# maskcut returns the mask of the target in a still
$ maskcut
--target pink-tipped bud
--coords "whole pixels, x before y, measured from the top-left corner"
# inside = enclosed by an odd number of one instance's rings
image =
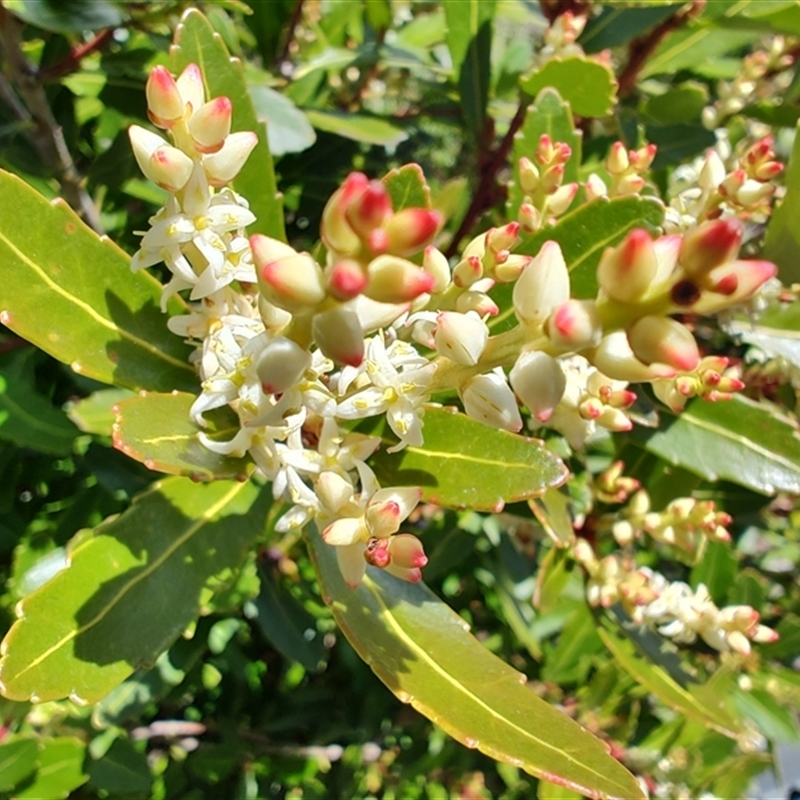
[[[224,186],[235,178],[241,170],[258,141],[258,136],[252,131],[242,131],[228,135],[222,146],[217,152],[203,156],[203,167],[210,185],[217,187]]]
[[[191,117],[188,124],[188,128],[194,142],[195,148],[199,153],[208,154],[218,152],[222,147],[226,138],[230,133],[232,112],[232,105],[228,97],[220,96],[200,107]]]
[[[533,260],[533,257],[519,254],[511,254],[505,261],[496,265],[490,272],[492,278],[501,283],[510,283],[518,279],[521,274]]]
[[[577,194],[579,187],[579,183],[569,183],[562,186],[555,191],[547,198],[546,205],[547,213],[556,217],[566,212]]]
[[[518,219],[522,227],[526,232],[531,233],[536,232],[541,226],[541,215],[535,207],[529,203],[524,203],[519,207]]]
[[[542,165],[546,165],[553,161],[555,154],[554,146],[551,137],[547,134],[541,134],[535,155],[536,161]]]
[[[742,238],[742,226],[736,218],[726,218],[707,222],[693,229],[684,235],[680,255],[680,263],[689,277],[700,277],[705,275],[712,269],[731,260],[738,252]]]
[[[294,386],[300,379],[311,364],[311,354],[295,342],[282,336],[277,336],[269,341],[258,357],[256,372],[262,385],[263,391],[267,394],[281,394]]]
[[[754,178],[759,181],[770,181],[779,175],[784,169],[783,164],[775,161],[771,161],[761,165],[754,170],[753,175]]]
[[[363,266],[355,260],[346,258],[339,260],[327,267],[325,271],[326,283],[329,294],[338,300],[345,301],[360,295],[365,289],[369,281],[367,273]]]
[[[653,363],[647,365],[637,358],[632,350],[625,331],[615,331],[606,335],[593,353],[590,360],[601,373],[611,379],[632,382],[646,382],[661,378],[671,378],[675,376],[677,370],[665,364]]]
[[[412,256],[429,244],[436,234],[442,222],[442,215],[437,211],[419,208],[408,208],[400,211],[392,216],[383,227],[387,237],[387,252],[402,257]]]
[[[198,66],[193,63],[188,65],[177,79],[176,84],[181,96],[183,102],[187,108],[187,112],[191,114],[197,111],[205,103],[205,91],[202,73]]]
[[[563,181],[565,168],[563,164],[556,164],[546,170],[541,179],[541,184],[545,193],[550,194],[554,193],[561,185]]]
[[[312,325],[312,334],[319,348],[325,356],[340,364],[344,364],[355,367],[361,366],[364,356],[364,333],[357,314],[351,309],[347,309],[339,306],[314,315]]]
[[[421,488],[405,486],[377,490],[372,497],[366,509],[366,519],[369,529],[375,536],[382,538],[390,536],[398,530],[401,522],[409,516],[421,499]]]
[[[711,313],[741,302],[749,297],[765,283],[777,274],[777,266],[771,262],[751,260],[736,260],[720,266],[710,272],[708,278],[713,291],[704,291],[692,306],[692,310],[701,314]],[[733,287],[732,291],[720,292],[719,288],[725,289]]]
[[[524,270],[514,286],[512,296],[513,305],[517,318],[526,325],[533,326],[542,324],[554,308],[566,302],[570,297],[570,286],[569,273],[559,245],[553,241],[547,241],[533,260]]]
[[[635,229],[629,233],[625,240],[615,248],[608,248],[603,254],[597,269],[598,283],[609,297],[622,303],[632,303],[642,298],[647,291],[658,271],[658,263],[650,234],[642,229]]]
[[[533,195],[539,187],[540,175],[538,168],[527,158],[523,157],[519,159],[519,174],[520,186],[524,194],[529,195]]]
[[[473,291],[462,292],[456,300],[456,310],[462,313],[466,313],[470,311],[476,312],[480,317],[491,316],[496,316],[499,312],[499,308],[493,299],[483,292]]]
[[[451,280],[451,273],[449,263],[445,255],[431,244],[424,250],[423,265],[423,269],[431,275],[434,281],[432,289],[432,293],[440,293],[445,291],[449,285]]]
[[[484,375],[474,376],[462,386],[459,392],[466,413],[471,417],[489,426],[516,432],[522,428],[522,421],[515,397],[504,377],[495,372]]]
[[[156,66],[150,73],[145,87],[149,118],[156,126],[167,129],[172,127],[184,114],[184,102],[174,79],[167,69],[162,66]]]
[[[434,285],[434,277],[423,269],[404,259],[391,255],[384,255],[376,258],[368,265],[369,282],[364,293],[367,297],[382,303],[401,303],[414,300],[423,294],[430,293]]]
[[[131,126],[129,133],[135,157],[144,175],[150,180],[170,192],[180,191],[188,182],[193,172],[194,162],[182,151],[165,143],[156,134],[152,134],[137,126]],[[150,149],[154,144],[158,145],[154,149]]]
[[[341,187],[333,193],[324,207],[320,228],[321,237],[329,251],[341,255],[353,255],[359,252],[362,246],[361,239],[353,229],[346,218],[346,212],[351,202],[366,189],[369,184],[368,178],[361,173],[354,172],[347,177]]]
[[[453,271],[453,283],[460,288],[467,288],[471,286],[483,277],[484,273],[483,263],[480,257],[476,255],[472,255],[465,258],[457,264]]]
[[[487,344],[489,332],[485,323],[476,315],[447,311],[439,314],[436,321],[436,329],[434,335],[434,341],[437,352],[456,363],[471,366],[477,364]]]
[[[587,347],[593,347],[599,344],[603,332],[595,302],[590,300],[577,300],[571,299],[555,309],[545,324],[545,333],[553,344],[560,349],[578,351]]]
[[[541,423],[548,422],[555,408],[563,396],[566,386],[566,379],[563,371],[557,360],[541,351],[531,351],[520,354],[509,375],[511,386],[524,405],[528,407],[534,417]]]
[[[606,169],[612,175],[622,175],[630,168],[630,162],[628,152],[622,142],[616,141],[612,146],[608,157],[606,161]]]
[[[268,301],[291,313],[310,310],[321,302],[326,294],[322,270],[308,254],[300,254],[285,245],[260,234],[254,234],[249,239],[257,272],[259,288]]]
[[[749,179],[742,184],[736,192],[735,197],[738,202],[746,208],[752,208],[756,206],[761,202],[769,198],[774,194],[776,187],[769,183],[763,183],[757,180]]]
[[[628,331],[628,339],[630,346],[636,357],[646,364],[656,362],[669,365],[679,370],[687,372],[696,368],[701,360],[696,341],[690,331],[678,321],[667,317],[651,315],[639,318]]]
[[[713,150],[708,150],[706,156],[705,160],[698,177],[698,185],[705,191],[709,191],[716,190],[725,178],[726,170],[724,163],[718,154]]]
[[[596,174],[592,173],[587,179],[584,187],[586,192],[587,200],[591,201],[599,198],[608,196],[608,189],[604,181]]]
[[[392,206],[391,199],[385,186],[381,181],[373,180],[368,183],[361,192],[356,194],[347,206],[345,213],[346,219],[354,231],[361,237],[367,237],[371,232],[380,227],[392,215]]]
[[[427,565],[428,559],[425,554],[422,543],[415,535],[408,533],[401,533],[391,537],[389,544],[389,551],[392,563],[404,569],[420,569]]]
[[[491,228],[486,235],[486,249],[492,252],[509,251],[516,245],[519,237],[520,225],[516,222],[511,222],[502,227]]]

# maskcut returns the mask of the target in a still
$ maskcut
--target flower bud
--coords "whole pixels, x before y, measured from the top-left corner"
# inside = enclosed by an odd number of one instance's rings
[[[637,172],[643,172],[650,167],[657,153],[657,146],[654,144],[649,144],[637,150],[629,153],[630,162]]]
[[[656,362],[667,364],[682,371],[690,371],[696,368],[701,360],[696,341],[690,331],[678,321],[667,317],[650,315],[641,318],[632,325],[628,332],[628,340],[633,353],[645,364]]]
[[[532,233],[540,229],[541,223],[541,215],[535,207],[529,203],[522,203],[519,209],[518,219],[522,227],[527,233]]]
[[[188,128],[198,152],[205,154],[218,152],[222,147],[226,138],[230,134],[232,110],[232,103],[227,97],[221,96],[203,105],[193,114],[188,123]]]
[[[630,162],[627,150],[622,142],[618,141],[613,144],[606,162],[606,168],[610,175],[622,175],[630,168]]]
[[[203,167],[211,186],[221,187],[233,180],[241,170],[258,141],[258,136],[252,131],[239,131],[227,136],[222,147],[216,152],[203,156]]]
[[[259,287],[264,296],[275,305],[292,313],[308,310],[320,303],[325,298],[325,289],[322,271],[310,255],[298,253],[288,246],[260,234],[254,234],[249,239],[257,272]]]
[[[491,271],[491,276],[500,283],[510,283],[518,279],[527,266],[533,261],[533,257],[527,255],[517,254],[511,254],[503,262],[496,265]]]
[[[389,544],[389,553],[391,557],[391,562],[399,567],[407,569],[418,569],[424,567],[428,563],[428,559],[425,554],[421,541],[415,535],[408,533],[401,533],[391,537]]]
[[[445,255],[431,244],[424,250],[423,265],[423,269],[433,277],[434,281],[432,289],[432,293],[441,293],[447,288],[451,280],[451,273],[449,263]]]
[[[342,255],[355,255],[361,248],[363,243],[346,219],[346,213],[350,203],[368,187],[369,181],[367,177],[361,173],[354,172],[347,177],[341,187],[330,197],[323,210],[320,231],[321,237],[329,251]]]
[[[563,396],[566,386],[566,378],[558,361],[542,351],[531,351],[520,354],[509,375],[511,386],[524,405],[528,407],[534,417],[541,423],[545,423],[551,418],[553,411]]]
[[[522,422],[516,400],[504,377],[495,372],[484,375],[473,376],[460,388],[459,393],[466,412],[470,417],[490,426],[515,432],[522,428]]]
[[[711,271],[708,276],[708,284],[713,291],[703,291],[701,296],[692,306],[692,310],[701,314],[711,313],[741,302],[746,299],[765,283],[777,274],[777,266],[771,262],[751,260],[736,260],[720,266]]]
[[[562,185],[565,168],[563,164],[556,164],[545,171],[541,179],[541,186],[545,193],[552,194]]]
[[[480,317],[491,316],[496,316],[499,312],[499,308],[493,299],[483,292],[468,290],[459,295],[456,301],[456,310],[462,314],[471,311],[476,312]]]
[[[311,353],[293,341],[282,336],[275,336],[259,354],[256,366],[256,372],[262,385],[263,391],[267,394],[281,394],[294,386],[300,379],[311,364]]]
[[[640,299],[648,290],[658,270],[658,263],[652,240],[648,232],[642,229],[635,229],[629,233],[625,240],[616,247],[605,249],[597,269],[598,283],[609,297],[622,303],[633,303]]]
[[[369,280],[366,270],[359,262],[352,259],[343,258],[328,266],[325,271],[326,283],[329,294],[339,300],[344,301],[354,298],[363,292],[367,285]]]
[[[539,185],[540,176],[539,171],[533,163],[527,158],[523,157],[519,159],[519,166],[520,186],[524,194],[529,195],[533,195],[536,191]]]
[[[477,315],[463,314],[456,312],[447,311],[439,314],[436,320],[436,329],[434,335],[434,341],[437,352],[456,363],[471,366],[477,364],[487,344],[489,333],[487,326]]]
[[[502,227],[491,228],[486,234],[486,249],[495,253],[512,249],[517,243],[519,236],[520,225],[516,222],[511,222]]]
[[[603,338],[590,359],[596,368],[602,373],[612,379],[631,382],[647,382],[654,379],[675,377],[675,369],[665,364],[652,363],[648,366],[638,359],[633,352],[624,331],[614,331]]]
[[[561,186],[547,198],[546,205],[547,212],[553,216],[559,216],[564,213],[568,209],[575,197],[579,188],[579,184],[574,182]]]
[[[712,269],[731,260],[738,252],[742,238],[742,227],[736,218],[726,218],[707,222],[691,230],[684,235],[680,255],[681,266],[690,277],[704,276]]]
[[[364,333],[357,314],[354,310],[338,306],[314,315],[312,325],[312,333],[319,348],[325,356],[338,363],[356,367],[360,366],[364,357]]]
[[[366,237],[374,230],[382,226],[392,213],[392,206],[391,199],[385,186],[381,181],[374,180],[369,182],[362,192],[356,194],[347,206],[345,216],[352,229],[361,237]]]
[[[517,318],[525,324],[533,326],[542,324],[553,308],[566,302],[570,296],[570,287],[569,274],[559,245],[552,240],[544,243],[538,254],[524,270],[514,286],[512,296],[513,305]]]
[[[608,189],[604,181],[596,174],[591,173],[585,183],[585,189],[587,200],[591,201],[599,198],[608,196]]]
[[[194,162],[182,151],[169,145],[163,145],[155,150],[151,155],[148,161],[143,167],[143,171],[148,179],[170,192],[180,191],[188,182],[193,172]]]
[[[433,289],[434,279],[432,275],[409,261],[390,255],[382,255],[374,259],[368,266],[369,282],[364,293],[368,297],[379,302],[388,303],[401,303],[413,300]]]
[[[723,162],[719,155],[713,150],[709,150],[706,155],[705,161],[698,177],[698,184],[705,192],[716,190],[725,178],[726,170]]]
[[[595,302],[590,300],[570,300],[556,308],[545,324],[545,333],[553,344],[560,349],[577,351],[589,347],[596,346],[602,337],[603,330],[596,307]]]
[[[188,65],[177,79],[176,84],[181,96],[183,103],[188,107],[187,111],[192,114],[198,110],[204,103],[205,99],[205,91],[202,73],[197,65],[193,63]]]
[[[457,264],[453,271],[453,283],[460,288],[468,288],[483,277],[484,272],[481,258],[476,255],[472,255],[465,258]]]
[[[174,79],[167,69],[162,66],[156,66],[150,73],[145,87],[149,119],[158,127],[169,129],[184,115],[184,102]]]
[[[413,255],[430,243],[442,222],[442,215],[437,211],[419,208],[408,208],[400,211],[390,217],[383,227],[387,238],[387,246],[386,251],[398,256],[405,257]]]

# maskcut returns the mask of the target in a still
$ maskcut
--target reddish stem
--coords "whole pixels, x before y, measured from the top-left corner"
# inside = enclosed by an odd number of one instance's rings
[[[66,57],[39,72],[39,79],[44,82],[54,81],[77,70],[82,59],[89,55],[106,47],[113,40],[114,30],[110,28],[100,32],[89,41],[72,49]]]

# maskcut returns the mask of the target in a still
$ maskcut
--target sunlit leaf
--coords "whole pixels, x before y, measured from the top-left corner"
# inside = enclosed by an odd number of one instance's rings
[[[392,208],[396,212],[409,207],[421,208],[431,208],[431,197],[430,190],[421,167],[416,164],[407,164],[397,169],[391,170],[383,179],[392,201]]]
[[[785,177],[786,192],[783,199],[771,216],[767,229],[764,251],[764,256],[779,266],[779,278],[787,285],[800,280],[800,232],[796,223],[800,210],[800,135],[795,137]]]
[[[83,432],[103,436],[110,436],[112,432],[112,427],[116,417],[112,408],[120,402],[134,398],[136,394],[126,389],[111,388],[97,391],[82,399],[68,403],[65,409],[70,420]]]
[[[120,737],[114,741],[110,748],[100,759],[89,763],[89,788],[118,797],[135,796],[148,796],[151,791],[153,777],[150,771],[146,755],[138,751],[128,739]]]
[[[316,142],[316,135],[304,112],[299,109],[289,98],[264,85],[250,84],[249,93],[258,119],[267,124],[267,130],[269,149],[273,156],[280,156],[286,153],[299,153],[311,147]]]
[[[521,90],[534,97],[546,87],[556,90],[563,100],[569,104],[573,112],[579,116],[594,117],[606,116],[612,111],[616,98],[616,82],[612,71],[609,67],[583,57],[571,57],[562,59],[556,58],[549,61],[542,67],[520,81]]]
[[[10,793],[13,788],[21,783],[36,771],[38,764],[38,754],[39,750],[36,739],[31,738],[20,738],[0,743],[0,792]]]
[[[14,795],[15,800],[58,800],[69,797],[71,792],[86,782],[88,778],[84,771],[84,762],[86,751],[86,743],[73,736],[63,736],[41,741],[38,770],[32,781],[26,783],[23,788],[17,790]]]
[[[407,139],[408,135],[403,129],[380,117],[375,117],[359,114],[313,109],[307,109],[305,113],[310,123],[317,129],[359,142],[388,147],[394,147]]]
[[[0,169],[0,257],[4,266],[0,292],[0,322],[81,374],[103,382],[133,389],[146,388],[157,390],[186,389],[197,383],[193,368],[188,364],[189,348],[166,328],[167,316],[160,311],[161,284],[145,272],[131,273],[129,257],[109,240],[91,231],[61,199],[50,203],[19,178]],[[184,304],[175,299],[169,306],[173,314],[185,308]]]
[[[489,427],[462,414],[434,408],[425,412],[425,443],[419,447],[410,446],[397,453],[389,454],[382,450],[373,457],[371,463],[382,485],[408,485],[422,487],[423,499],[444,506],[500,511],[504,504],[540,495],[549,488],[563,483],[568,473],[563,463],[544,446],[543,442]]]
[[[221,481],[203,485],[184,478],[167,478],[136,499],[128,511],[101,524],[91,535],[81,535],[69,550],[69,566],[17,605],[18,618],[2,643],[0,666],[0,692],[9,699],[43,701],[68,697],[83,705],[99,700],[137,668],[154,661],[197,616],[202,588],[211,581],[221,584],[235,576],[249,548],[262,529],[270,495],[252,483]]]
[[[608,752],[608,747],[524,686],[524,677],[485,649],[467,630],[464,621],[422,584],[409,584],[371,567],[359,589],[347,589],[339,572],[333,548],[325,545],[315,533],[310,540],[324,596],[347,639],[378,676],[401,700],[408,703],[466,746],[479,749],[491,757],[514,765],[537,777],[577,789],[592,798],[638,798],[644,796],[635,780]]]

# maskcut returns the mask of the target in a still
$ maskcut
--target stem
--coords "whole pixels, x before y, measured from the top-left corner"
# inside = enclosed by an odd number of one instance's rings
[[[26,131],[46,167],[52,171],[59,184],[64,198],[95,231],[102,232],[98,211],[82,184],[82,179],[76,168],[68,149],[61,129],[53,115],[35,68],[27,59],[23,51],[20,21],[0,4],[0,49],[4,56],[12,81],[4,85],[0,93],[15,117],[26,124]],[[12,84],[18,94],[19,99],[12,88]]]
[[[72,49],[66,57],[45,69],[39,71],[39,78],[42,83],[54,81],[75,71],[78,67],[82,59],[93,53],[106,47],[113,39],[114,29],[107,29],[102,31],[89,41]]]
[[[275,64],[279,72],[282,64],[289,59],[291,46],[294,40],[294,33],[301,20],[303,11],[304,0],[297,0],[287,27],[286,38],[280,53],[276,55]]]

